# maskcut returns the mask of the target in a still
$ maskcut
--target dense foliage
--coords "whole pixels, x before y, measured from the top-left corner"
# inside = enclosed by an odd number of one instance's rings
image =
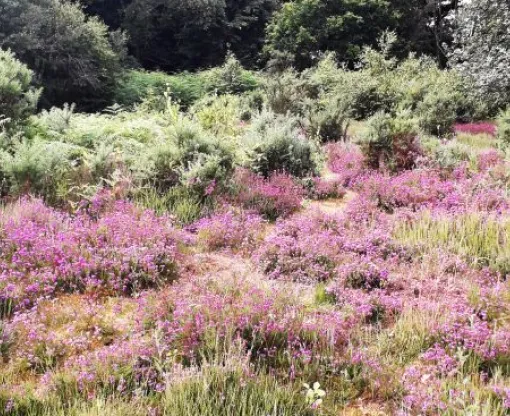
[[[0,119],[3,124],[15,124],[24,120],[35,111],[40,92],[35,90],[32,85],[32,79],[33,73],[26,66],[16,59],[13,53],[9,50],[5,51],[0,49]]]
[[[508,18],[504,4],[447,0],[294,0],[281,3],[270,0],[82,0],[0,0],[0,331],[0,416],[291,416],[362,415],[431,416],[509,416],[510,407],[510,104],[505,90]],[[445,65],[451,39],[457,48],[449,67]],[[266,70],[254,70],[259,58],[270,59]],[[259,55],[266,29],[266,55]]]
[[[263,42],[265,25],[278,3],[278,0],[209,0],[205,1],[189,0],[185,1],[175,0],[132,0],[125,10],[122,26],[130,36],[130,48],[136,58],[148,68],[158,68],[169,70],[193,69],[221,64],[229,49],[235,53],[243,63],[254,65],[257,61],[257,55]]]
[[[457,12],[456,19],[455,42],[451,55],[451,63],[470,79],[481,101],[487,102],[492,113],[496,110],[508,104],[510,97],[510,75],[508,69],[510,62],[510,29],[508,23],[510,19],[510,4],[506,1],[483,0],[476,2],[464,1]]]
[[[107,28],[98,18],[86,16],[79,5],[65,0],[39,0],[35,1],[23,0],[17,1],[1,0],[0,8],[0,47],[11,49],[23,63],[36,73],[39,83],[43,87],[42,104],[47,105],[60,105],[66,102],[75,102],[86,108],[97,108],[106,103],[112,93],[116,78],[120,72],[125,38],[119,33],[109,33]]]

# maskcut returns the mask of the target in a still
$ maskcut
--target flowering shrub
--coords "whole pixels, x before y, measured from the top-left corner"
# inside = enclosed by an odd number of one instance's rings
[[[249,249],[255,246],[257,242],[261,239],[264,227],[264,221],[258,214],[242,211],[237,211],[231,208],[222,213],[215,214],[209,217],[200,220],[191,227],[198,231],[198,241],[208,249],[212,250],[226,248],[237,250]]]
[[[509,201],[505,191],[492,178],[489,172],[482,172],[478,174],[472,174],[463,168],[458,168],[448,175],[443,172],[431,169],[422,169],[402,172],[393,176],[377,173],[372,174],[358,180],[354,188],[366,197],[375,201],[380,208],[388,212],[392,212],[397,208],[410,208],[414,210],[425,208],[431,208],[452,211],[467,211],[471,209],[487,211],[503,211],[507,209]],[[482,156],[482,164],[494,164],[494,156],[490,155],[484,160]]]
[[[494,123],[486,122],[479,122],[477,123],[466,123],[464,124],[458,123],[454,125],[454,132],[457,134],[463,133],[464,134],[478,135],[479,134],[486,134],[495,137],[497,133],[497,127]]]
[[[236,172],[234,180],[235,195],[233,198],[233,202],[242,206],[246,209],[253,210],[270,220],[274,220],[279,217],[284,217],[298,210],[301,206],[302,199],[305,193],[304,189],[294,181],[292,177],[286,174],[280,173],[274,173],[267,179],[254,174],[247,170],[240,170]]]
[[[365,159],[359,147],[350,144],[340,143],[336,143],[327,145],[328,161],[328,168],[339,176],[339,180],[344,186],[348,186],[362,175],[365,170]]]
[[[501,153],[494,149],[491,149],[480,153],[477,158],[477,166],[480,171],[486,171],[494,167],[504,163],[504,158]]]
[[[178,287],[171,287],[151,300],[152,304],[146,310],[144,319],[145,325],[158,328],[163,336],[165,348],[176,351],[184,363],[192,361],[196,362],[218,353],[218,349],[229,348],[236,339],[241,340],[254,359],[264,359],[269,365],[275,356],[282,354],[284,359],[288,351],[293,358],[306,357],[313,351],[335,346],[340,347],[344,344],[353,322],[340,314],[333,312],[326,314],[306,310],[305,306],[292,302],[292,295],[283,290],[274,289],[270,291],[262,286],[250,282],[245,278],[225,279],[218,281],[202,280],[189,282]]]
[[[185,241],[184,236],[174,228],[168,217],[158,217],[150,211],[141,211],[127,202],[115,202],[112,208],[94,218],[82,211],[71,215],[48,208],[41,201],[24,199],[1,216],[2,232],[0,262],[0,298],[13,298],[19,308],[27,307],[40,299],[55,296],[60,293],[85,292],[108,295],[115,294],[128,295],[143,289],[153,287],[176,278],[180,255],[177,246],[181,241]]]
[[[340,198],[344,196],[346,192],[343,186],[343,180],[335,178],[329,178],[325,179],[318,177],[313,178],[306,184],[308,189],[308,197],[311,199],[321,200],[331,198]]]

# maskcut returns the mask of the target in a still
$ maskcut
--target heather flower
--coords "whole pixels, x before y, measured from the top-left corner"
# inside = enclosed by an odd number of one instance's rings
[[[187,241],[185,235],[174,228],[170,219],[164,216],[159,217],[150,211],[142,211],[127,202],[114,202],[111,208],[93,218],[83,210],[74,215],[57,211],[43,205],[40,201],[27,199],[12,208],[13,212],[4,213],[0,219],[3,226],[3,237],[0,243],[0,297],[14,299],[18,308],[24,308],[44,298],[53,297],[59,294],[77,292],[94,292],[98,294],[120,294],[127,295],[175,279],[180,258],[178,245]]]
[[[482,134],[486,134],[492,136],[496,136],[497,131],[497,127],[494,123],[486,122],[480,122],[476,123],[467,123],[463,124],[459,123],[455,124],[454,128],[454,132],[457,134],[461,133],[475,135]]]
[[[212,250],[226,248],[232,249],[236,251],[250,250],[255,247],[258,241],[261,240],[263,234],[265,221],[257,214],[231,208],[222,213],[218,213],[200,220],[191,227],[197,231],[199,242],[207,248]]]
[[[301,206],[302,200],[305,193],[303,187],[296,183],[292,177],[284,173],[274,173],[268,179],[243,169],[236,170],[234,181],[235,194],[231,199],[233,204],[240,205],[246,209],[255,211],[269,220],[274,220],[279,217],[285,217],[298,210]]]

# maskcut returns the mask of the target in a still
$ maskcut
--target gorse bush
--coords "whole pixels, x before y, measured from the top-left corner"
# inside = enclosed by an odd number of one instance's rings
[[[318,103],[314,103],[308,106],[306,113],[307,131],[310,137],[318,139],[322,143],[330,141],[346,141],[351,111],[349,109],[349,104],[345,101],[343,97],[329,95],[321,96],[318,99]]]
[[[223,182],[233,170],[235,157],[233,151],[225,144],[212,135],[206,132],[198,125],[189,119],[182,118],[167,130],[168,137],[158,142],[156,140],[144,156],[144,161],[139,165],[145,170],[141,172],[144,179],[159,189],[163,191],[179,183],[185,183],[204,192],[207,187],[213,182]]]
[[[253,119],[251,124],[242,139],[247,151],[247,166],[255,172],[268,177],[274,172],[285,172],[294,176],[303,177],[315,173],[318,165],[318,151],[313,143],[305,138],[299,128],[295,119],[283,116],[278,116],[266,110]]]
[[[9,125],[14,125],[20,122],[25,121],[28,116],[35,112],[40,92],[32,87],[32,83],[33,73],[28,67],[17,60],[12,52],[0,49],[0,122],[5,122]]]
[[[254,90],[258,87],[260,81],[256,73],[245,70],[240,63],[232,53],[229,53],[226,58],[225,63],[220,67],[207,71],[204,75],[207,81],[207,86],[208,92],[213,92],[217,94],[239,94]]]
[[[422,153],[419,141],[418,130],[415,120],[407,118],[405,114],[394,118],[387,114],[383,113],[378,113],[371,118],[369,122],[369,130],[363,142],[362,147],[364,153],[368,164],[372,169],[377,169],[385,167],[395,171],[405,169],[412,169],[415,165],[417,159]]]
[[[239,136],[242,131],[241,120],[244,106],[240,97],[233,95],[224,95],[220,96],[207,96],[200,100],[190,109],[193,116],[200,124],[203,128],[211,132],[217,136],[226,138]]]

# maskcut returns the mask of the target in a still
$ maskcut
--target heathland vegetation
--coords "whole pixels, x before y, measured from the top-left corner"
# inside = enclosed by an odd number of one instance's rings
[[[450,1],[422,0],[81,0],[0,0],[0,416],[133,416],[510,415],[510,8],[506,0]]]

